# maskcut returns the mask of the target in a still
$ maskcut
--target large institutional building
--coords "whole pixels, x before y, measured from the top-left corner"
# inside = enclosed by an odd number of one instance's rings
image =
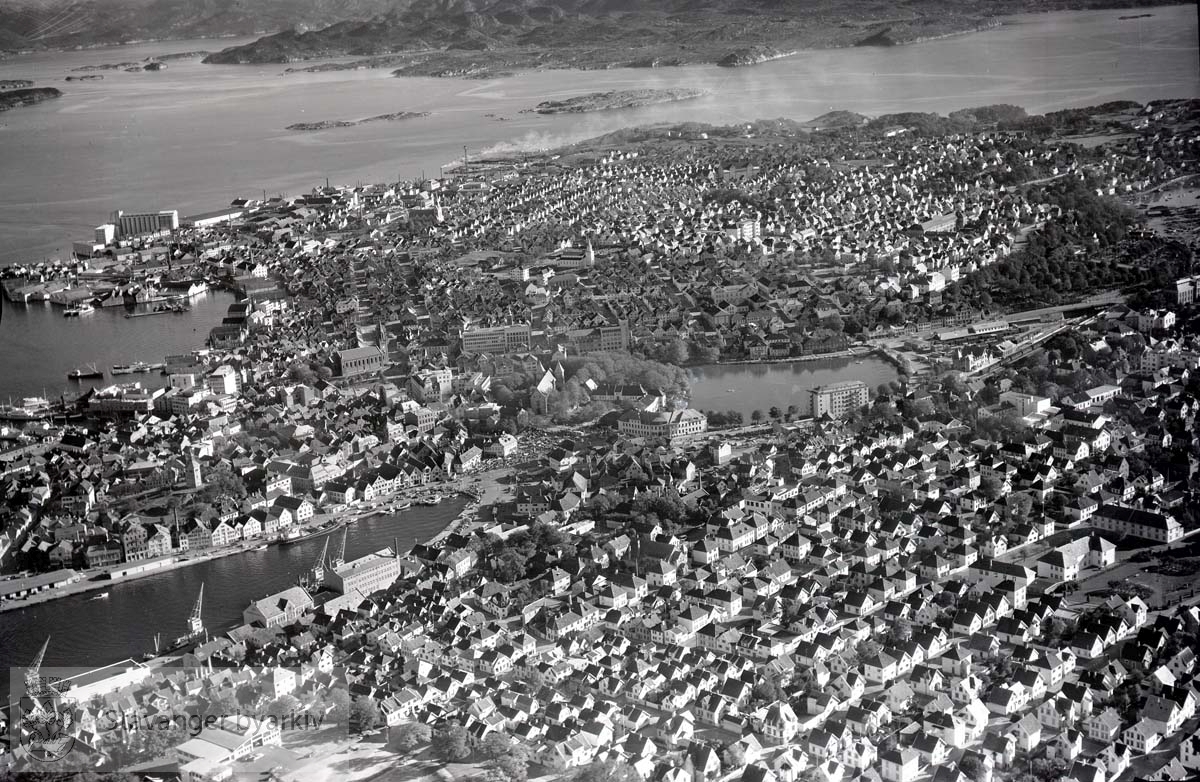
[[[376,347],[368,346],[341,350],[335,354],[335,361],[338,375],[342,377],[349,377],[366,374],[372,374],[384,368],[384,352]]]
[[[511,354],[528,352],[534,347],[534,343],[544,339],[551,342],[559,342],[582,353],[625,350],[629,348],[630,334],[627,321],[620,319],[611,320],[598,318],[591,322],[567,328],[551,328],[541,324],[536,325],[526,322],[493,326],[467,326],[461,333],[462,351],[470,353]]]
[[[1128,507],[1113,503],[1105,503],[1092,515],[1091,522],[1096,528],[1110,532],[1165,543],[1171,543],[1181,538],[1185,532],[1182,524],[1171,515]]]
[[[119,239],[179,229],[179,216],[177,210],[167,210],[158,212],[129,214],[119,210],[112,213],[110,217],[110,222],[115,228],[115,238]]]
[[[326,584],[331,588],[344,594],[356,593],[367,595],[391,586],[401,575],[401,561],[389,547],[328,570],[325,577]]]
[[[691,409],[669,412],[648,412],[631,410],[622,415],[618,422],[618,431],[623,435],[629,437],[664,438],[672,440],[700,433],[707,431],[707,418],[701,412]]]
[[[285,626],[296,621],[314,606],[311,596],[298,585],[252,603],[243,613],[243,621],[247,624],[259,623],[265,627]]]
[[[1176,304],[1192,304],[1197,298],[1197,291],[1200,290],[1200,275],[1194,275],[1177,279],[1175,283],[1176,293]]]
[[[462,334],[462,348],[464,352],[487,353],[501,353],[528,352],[530,348],[532,330],[529,323],[516,323],[516,324],[486,327],[467,327]]]

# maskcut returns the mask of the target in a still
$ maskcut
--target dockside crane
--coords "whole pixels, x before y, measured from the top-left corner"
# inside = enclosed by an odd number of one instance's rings
[[[329,536],[325,536],[322,548],[311,569],[301,577],[300,586],[306,589],[317,589],[323,584],[324,580],[329,546]]]
[[[205,630],[202,618],[202,611],[204,591],[204,585],[203,581],[196,601],[189,616],[188,623],[188,634],[193,637],[201,635]]]
[[[345,556],[348,533],[348,527],[345,527],[340,541],[329,564],[330,569],[335,569],[341,566],[345,563]]]
[[[48,635],[37,654],[26,670],[25,675],[26,692],[35,692],[39,690],[41,683],[40,670],[49,644],[50,636]]]

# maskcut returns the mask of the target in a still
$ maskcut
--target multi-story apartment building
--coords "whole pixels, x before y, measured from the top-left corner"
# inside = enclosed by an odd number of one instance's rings
[[[865,406],[869,400],[869,394],[867,386],[864,381],[850,380],[817,387],[809,390],[809,403],[810,413],[815,419],[827,414],[832,418],[843,418],[850,412]]]

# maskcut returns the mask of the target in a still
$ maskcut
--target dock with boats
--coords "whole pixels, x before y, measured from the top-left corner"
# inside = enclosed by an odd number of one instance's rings
[[[35,421],[49,418],[54,412],[54,407],[50,401],[43,397],[24,397],[19,404],[11,403],[0,405],[0,420],[19,421]]]
[[[190,312],[191,306],[182,301],[175,301],[170,303],[160,303],[150,310],[141,312],[126,313],[125,318],[139,318],[159,315],[176,314],[182,314]]]
[[[144,374],[153,371],[165,369],[165,363],[157,363],[135,362],[134,364],[122,365],[113,365],[111,371],[113,375],[138,374]]]

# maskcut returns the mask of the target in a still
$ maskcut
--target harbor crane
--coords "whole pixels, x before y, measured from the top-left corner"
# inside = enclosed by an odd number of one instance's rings
[[[198,636],[204,632],[204,626],[202,616],[202,610],[204,591],[204,583],[202,583],[197,599],[189,616],[188,623],[188,634],[193,637]]]
[[[50,636],[48,635],[37,654],[26,670],[25,676],[26,692],[32,692],[40,689],[41,681],[40,670],[49,644]]]
[[[348,527],[345,527],[340,541],[329,564],[330,569],[336,569],[345,563],[345,556],[348,533]]]
[[[316,559],[311,569],[301,577],[300,586],[306,589],[315,589],[321,586],[324,580],[326,566],[329,546],[329,537],[326,536],[320,553]]]

